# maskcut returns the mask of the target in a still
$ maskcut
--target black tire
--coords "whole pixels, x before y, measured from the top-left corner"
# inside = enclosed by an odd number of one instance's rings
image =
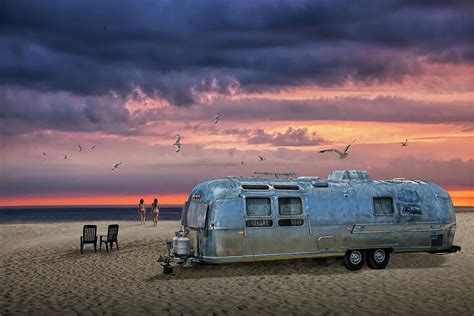
[[[343,259],[344,266],[349,270],[351,271],[355,271],[359,270],[363,267],[365,263],[365,259],[366,255],[364,250],[348,250],[345,255]]]
[[[390,252],[386,249],[373,249],[368,251],[367,256],[367,265],[372,269],[384,269],[387,265],[389,261],[390,257]]]

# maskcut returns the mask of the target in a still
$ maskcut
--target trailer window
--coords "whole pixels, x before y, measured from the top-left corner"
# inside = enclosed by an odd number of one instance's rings
[[[392,198],[390,197],[374,197],[373,200],[373,205],[374,209],[373,210],[375,215],[391,215],[394,213],[393,202]]]
[[[419,197],[416,191],[406,190],[400,190],[398,193],[398,199],[402,201],[410,203],[414,203],[418,202],[419,198]]]
[[[280,198],[278,199],[279,209],[279,214],[283,216],[301,215],[302,213],[302,203],[300,198],[291,197],[289,198],[284,197],[286,198]]]
[[[246,201],[246,212],[248,216],[271,216],[271,203],[270,198],[247,198]]]
[[[269,190],[269,186],[268,185],[260,184],[243,184],[242,187],[242,189],[249,190]]]

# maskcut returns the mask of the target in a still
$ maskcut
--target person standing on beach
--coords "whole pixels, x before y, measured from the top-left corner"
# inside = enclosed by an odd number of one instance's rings
[[[145,209],[144,199],[142,198],[139,203],[138,208],[138,213],[140,214],[141,220],[141,224],[145,224],[146,222],[146,207]]]
[[[159,213],[159,209],[158,200],[159,199],[155,198],[153,204],[151,206],[151,211],[152,213],[154,226],[157,226],[158,217]]]

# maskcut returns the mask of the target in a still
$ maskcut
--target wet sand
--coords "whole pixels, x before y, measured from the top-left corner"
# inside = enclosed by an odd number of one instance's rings
[[[0,292],[0,315],[11,314],[171,314],[264,315],[287,314],[360,315],[364,314],[431,315],[474,315],[474,213],[459,213],[455,243],[463,248],[460,253],[446,255],[416,254],[393,254],[386,270],[372,270],[366,267],[359,272],[349,272],[336,259],[316,260],[295,260],[238,264],[196,266],[190,269],[176,268],[174,275],[163,275],[157,261],[159,254],[165,252],[165,242],[179,226],[179,222],[160,222],[157,228],[148,223],[145,227],[136,222],[120,222],[119,251],[94,253],[91,246],[87,246],[84,254],[79,254],[79,240],[84,222],[18,224],[0,224]],[[105,234],[109,222],[97,222],[99,234]]]

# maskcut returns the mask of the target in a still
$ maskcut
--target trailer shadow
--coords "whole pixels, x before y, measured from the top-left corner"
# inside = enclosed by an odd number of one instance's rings
[[[273,261],[252,262],[240,263],[233,263],[218,265],[197,265],[190,268],[175,267],[174,273],[169,275],[159,274],[147,279],[148,282],[163,280],[190,279],[214,278],[250,276],[280,276],[298,274],[307,274],[315,276],[322,275],[334,275],[360,273],[348,271],[343,265],[341,259],[335,258],[320,258],[316,259],[304,259]],[[386,269],[394,270],[397,269],[417,269],[440,268],[447,267],[448,260],[447,256],[436,255],[420,253],[414,254],[396,254],[392,255],[391,260]],[[365,267],[362,269],[369,269]]]

